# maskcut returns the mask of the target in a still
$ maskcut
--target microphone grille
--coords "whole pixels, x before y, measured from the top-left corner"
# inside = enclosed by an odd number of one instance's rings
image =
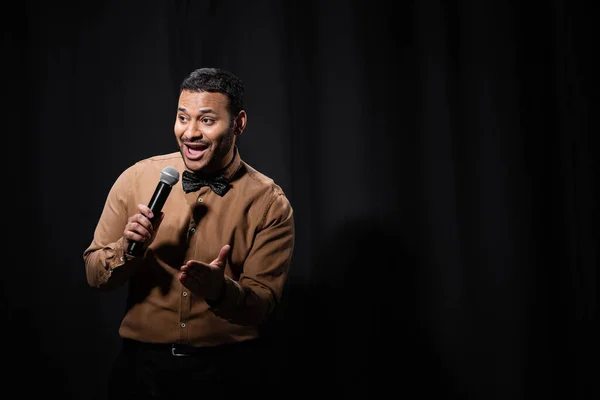
[[[160,176],[160,180],[165,183],[171,186],[175,185],[179,180],[179,173],[177,169],[171,166],[168,166],[163,169]]]

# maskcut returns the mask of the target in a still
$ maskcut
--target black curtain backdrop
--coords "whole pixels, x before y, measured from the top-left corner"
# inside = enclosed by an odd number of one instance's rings
[[[310,395],[411,398],[502,399],[591,399],[598,389],[597,320],[597,196],[594,170],[598,154],[596,60],[598,32],[591,2],[448,1],[432,0],[399,2],[353,1],[112,1],[96,2],[18,2],[3,7],[4,221],[2,292],[3,391],[20,394],[79,399],[102,399],[104,380],[119,344],[117,332],[124,307],[125,290],[100,294],[87,286],[82,253],[89,243],[109,189],[120,172],[139,159],[176,150],[173,128],[179,83],[194,68],[210,66],[228,68],[246,81],[249,124],[239,144],[243,159],[277,181],[287,193],[296,211],[297,239],[293,264],[281,307],[265,330],[272,346],[266,356],[274,371],[264,379],[265,390],[249,394],[264,396],[277,381],[282,397]]]

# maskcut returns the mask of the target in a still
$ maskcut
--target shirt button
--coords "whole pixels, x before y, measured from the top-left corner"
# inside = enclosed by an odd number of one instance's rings
[[[183,328],[187,327],[186,326],[185,322],[181,322],[180,326]]]
[[[203,198],[199,197],[198,199],[198,203],[202,203],[203,202]]]
[[[187,297],[188,293],[184,291],[183,294],[182,292],[183,297]]]

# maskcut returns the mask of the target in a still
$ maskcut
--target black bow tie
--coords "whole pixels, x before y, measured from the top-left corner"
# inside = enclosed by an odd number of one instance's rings
[[[187,193],[199,190],[202,186],[209,186],[214,192],[220,196],[222,196],[226,193],[229,188],[228,184],[228,180],[221,174],[209,179],[204,179],[200,177],[195,174],[188,171],[183,171],[182,178],[182,182],[183,190]]]

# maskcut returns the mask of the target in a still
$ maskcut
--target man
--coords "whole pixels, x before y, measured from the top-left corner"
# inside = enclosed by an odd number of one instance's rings
[[[294,244],[294,221],[292,208],[282,189],[271,179],[242,161],[235,140],[246,128],[247,118],[243,102],[244,90],[242,82],[228,71],[204,68],[192,72],[181,84],[174,129],[180,152],[152,157],[135,163],[122,173],[111,188],[90,245],[83,253],[89,285],[106,291],[128,283],[128,304],[119,331],[124,347],[115,362],[109,385],[110,398],[173,398],[178,395],[216,393],[224,395],[236,388],[247,389],[269,381],[269,376],[259,376],[258,361],[266,362],[260,353],[259,329],[277,305],[287,278]],[[170,166],[182,174],[180,182],[177,176],[161,210],[155,215],[148,206],[161,176]]]

